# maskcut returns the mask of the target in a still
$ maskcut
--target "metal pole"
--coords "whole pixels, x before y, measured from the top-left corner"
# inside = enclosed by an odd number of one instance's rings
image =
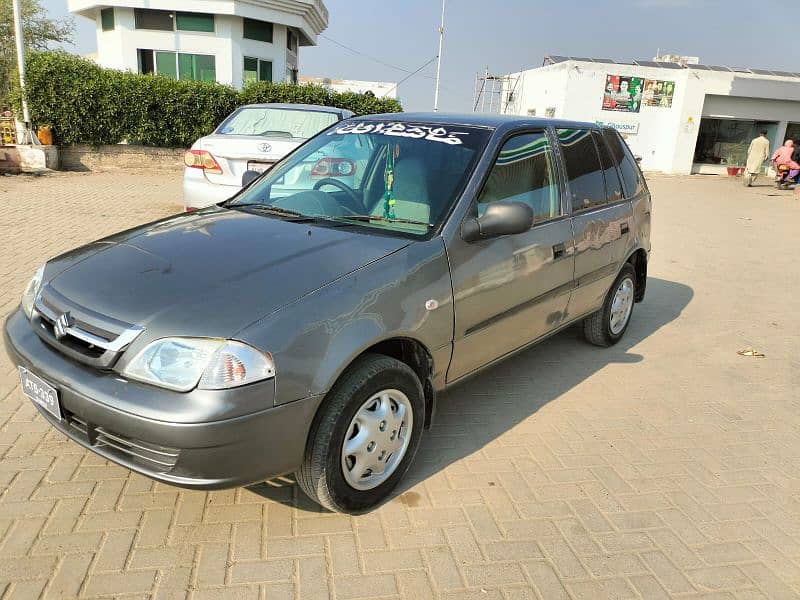
[[[442,6],[441,21],[439,29],[439,43],[437,63],[437,68],[435,84],[434,112],[438,111],[439,98],[440,76],[442,52],[444,28],[445,8],[446,0],[442,0]]]
[[[15,38],[19,76],[22,101],[23,119],[27,129],[30,123],[30,117],[26,98],[25,81],[24,41],[20,5],[19,0],[12,0]]]

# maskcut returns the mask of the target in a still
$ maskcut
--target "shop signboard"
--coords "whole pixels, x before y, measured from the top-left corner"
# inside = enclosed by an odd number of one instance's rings
[[[619,112],[638,113],[642,102],[644,86],[644,79],[639,77],[608,74],[606,77],[605,87],[602,105],[602,110]]]
[[[646,79],[644,84],[643,101],[644,105],[650,107],[670,108],[672,105],[675,87],[675,82],[671,81],[655,80]]]
[[[625,122],[619,122],[601,121],[599,120],[595,123],[600,127],[608,127],[616,130],[625,137],[625,136],[638,134],[639,130],[639,123]]]

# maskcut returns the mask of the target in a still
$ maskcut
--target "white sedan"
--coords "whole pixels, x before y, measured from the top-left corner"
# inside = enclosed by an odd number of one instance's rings
[[[241,189],[243,175],[248,171],[263,172],[307,140],[334,123],[354,116],[351,111],[333,107],[299,104],[255,104],[241,107],[228,116],[212,134],[198,139],[186,153],[183,186],[184,207],[188,211],[196,210],[228,199]],[[348,169],[348,165],[341,165],[328,158],[316,168],[321,174],[337,176],[332,170]],[[340,177],[354,174],[339,172]]]

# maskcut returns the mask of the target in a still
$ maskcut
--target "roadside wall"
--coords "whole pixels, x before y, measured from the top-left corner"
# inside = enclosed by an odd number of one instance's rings
[[[62,170],[77,171],[86,171],[145,168],[172,171],[182,170],[184,166],[183,157],[185,150],[120,144],[95,147],[84,145],[76,145],[64,146],[60,148]]]

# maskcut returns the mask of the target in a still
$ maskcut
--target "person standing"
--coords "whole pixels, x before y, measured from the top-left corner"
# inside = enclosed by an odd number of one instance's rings
[[[749,187],[753,184],[760,173],[764,162],[770,157],[770,144],[768,139],[766,130],[761,130],[759,136],[752,140],[748,149],[744,180],[744,184]]]

